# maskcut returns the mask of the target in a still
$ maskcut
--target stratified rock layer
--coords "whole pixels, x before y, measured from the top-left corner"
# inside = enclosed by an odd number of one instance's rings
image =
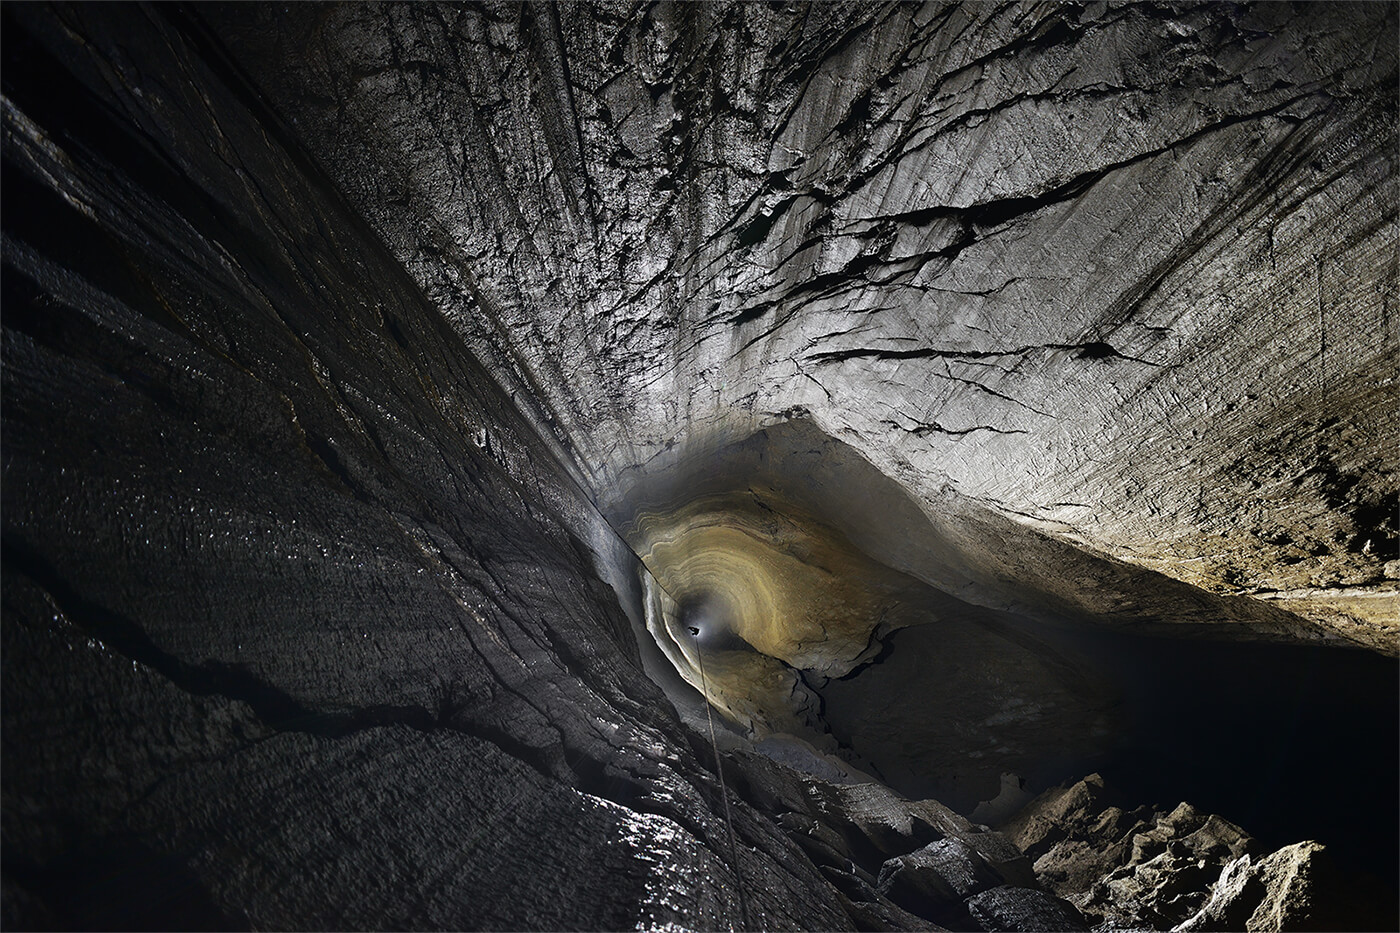
[[[661,692],[644,674],[620,594],[635,588],[636,560],[411,282],[178,9],[5,7],[3,831],[5,927],[141,927],[617,929],[677,921],[718,929],[741,914],[736,878],[743,877],[754,926],[849,928],[843,897],[750,805],[732,803],[737,852],[727,845],[720,784]]]
[[[625,497],[638,471],[659,472],[798,413],[852,446],[937,514],[947,488],[1076,543],[1216,592],[1272,600],[1344,639],[1397,651],[1396,586],[1384,569],[1397,555],[1396,282],[1396,10],[1382,4],[1212,5],[821,4],[571,5],[490,3],[459,10],[408,5],[210,10],[206,17],[434,303],[576,460],[603,501]]]
[[[805,529],[830,528],[845,570],[879,566],[966,605],[1249,638],[1339,640],[1394,651],[1395,319],[1394,6],[648,5],[472,5],[145,7],[4,5],[3,637],[3,918],[5,927],[490,929],[1076,927],[1087,919],[1031,875],[1009,837],[873,783],[836,785],[780,766],[724,733],[713,748],[675,713],[689,695],[645,634],[649,581],[691,577],[682,544],[649,571],[642,503],[655,485],[774,430],[810,442],[773,502],[795,503]],[[1189,882],[1196,923],[1284,924],[1304,915],[1315,850],[1306,846]],[[763,627],[762,648],[826,676],[862,662],[888,592],[873,586],[852,602],[867,616],[816,651],[796,624]],[[1016,663],[1029,693],[1052,681],[1034,649]],[[846,457],[888,485],[843,482]],[[812,594],[796,566],[783,599]]]

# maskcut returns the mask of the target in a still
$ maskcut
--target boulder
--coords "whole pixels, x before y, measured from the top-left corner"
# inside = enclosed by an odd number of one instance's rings
[[[1325,846],[1311,840],[1290,845],[1258,860],[1247,854],[1226,864],[1213,888],[1210,898],[1197,913],[1174,929],[1180,933],[1205,933],[1209,931],[1245,930],[1254,933],[1296,930],[1393,929],[1394,916],[1377,913],[1371,905],[1378,903],[1373,879],[1354,877],[1337,869]]]
[[[1038,890],[1012,886],[1000,886],[984,892],[968,900],[966,909],[983,931],[1081,931],[1089,929],[1083,915],[1068,901]]]

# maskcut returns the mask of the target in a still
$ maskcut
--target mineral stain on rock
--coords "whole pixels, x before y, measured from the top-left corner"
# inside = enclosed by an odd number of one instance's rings
[[[8,928],[817,929],[1394,929],[1396,869],[1397,513],[1396,6],[1387,4],[479,4],[3,5],[3,211],[0,397],[0,923]]]

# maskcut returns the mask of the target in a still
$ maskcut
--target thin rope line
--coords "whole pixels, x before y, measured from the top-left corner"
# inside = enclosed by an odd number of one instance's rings
[[[715,733],[712,710],[708,695],[707,679],[704,672],[703,653],[697,631],[694,637],[702,684],[702,697],[705,704],[710,737],[715,757],[717,774],[721,788],[737,890],[739,898],[744,931],[751,929],[746,896],[739,864],[739,860],[733,826],[731,808]]]

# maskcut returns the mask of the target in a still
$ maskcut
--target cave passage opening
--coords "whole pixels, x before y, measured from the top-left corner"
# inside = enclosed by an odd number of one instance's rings
[[[652,578],[645,609],[646,629],[684,681],[701,691],[731,729],[786,763],[851,782],[876,779],[913,799],[934,798],[987,823],[1007,816],[1006,785],[1018,800],[1097,771],[1125,798],[1169,809],[1184,800],[1230,819],[1272,847],[1310,838],[1329,844],[1342,864],[1390,879],[1396,874],[1393,828],[1397,820],[1397,671],[1391,660],[1358,649],[1238,640],[1240,626],[1213,628],[1201,618],[1203,594],[1175,580],[1095,557],[951,497],[935,515],[852,449],[805,421],[787,422],[679,464],[667,473],[641,476],[613,515]],[[1065,598],[1078,586],[1096,590],[1110,579],[1136,614],[1110,617]],[[1008,577],[1006,553],[1017,550],[1035,576]]]

